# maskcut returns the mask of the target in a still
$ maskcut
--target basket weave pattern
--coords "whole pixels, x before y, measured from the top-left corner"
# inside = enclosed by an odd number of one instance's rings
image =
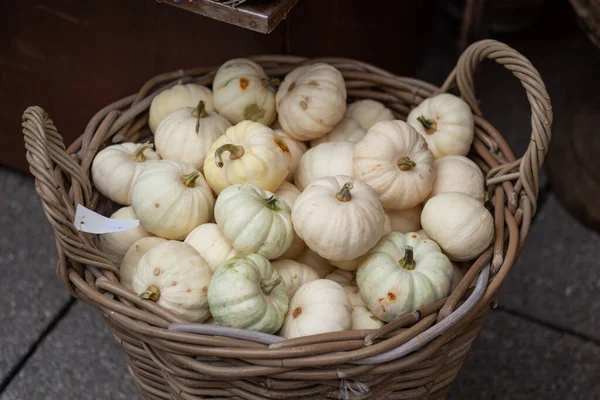
[[[102,212],[107,201],[94,188],[90,179],[90,168],[94,155],[111,142],[138,141],[149,136],[147,125],[149,104],[156,94],[180,81],[210,85],[217,67],[198,68],[159,75],[146,83],[139,92],[108,105],[91,119],[83,135],[67,149],[52,121],[40,107],[29,107],[23,115],[23,128],[28,160],[45,213],[54,229],[59,257],[57,268],[58,277],[72,295],[98,308],[121,346],[138,391],[147,399],[392,399],[436,399],[445,397],[502,283],[511,269],[524,244],[537,203],[539,170],[546,154],[551,135],[552,112],[549,97],[539,73],[524,56],[502,43],[487,39],[473,44],[465,51],[441,88],[415,79],[400,77],[370,65],[349,59],[332,58],[315,60],[289,56],[253,56],[270,76],[282,76],[302,63],[320,61],[331,63],[343,73],[351,99],[370,98],[383,102],[403,121],[411,109],[432,94],[454,90],[470,105],[475,115],[476,135],[470,156],[485,173],[495,220],[495,242],[474,263],[451,295],[386,325],[379,330],[347,331],[283,340],[276,336],[223,327],[186,323],[151,301],[142,300],[118,283],[118,269],[96,246],[92,235],[77,231],[72,224],[77,203]],[[518,160],[498,131],[482,117],[476,98],[473,79],[474,70],[484,59],[491,59],[503,65],[521,81],[531,106],[532,138],[525,155]]]

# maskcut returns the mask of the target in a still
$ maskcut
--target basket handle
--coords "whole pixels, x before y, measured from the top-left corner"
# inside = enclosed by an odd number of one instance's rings
[[[454,69],[441,87],[441,91],[446,92],[455,84],[458,89],[462,99],[466,101],[476,115],[482,116],[476,96],[474,85],[474,74],[478,65],[486,59],[491,59],[502,65],[510,71],[518,78],[525,89],[531,108],[531,123],[532,127],[531,140],[527,149],[519,164],[519,179],[534,214],[536,209],[539,185],[539,171],[546,155],[551,138],[552,110],[550,99],[543,81],[538,71],[527,58],[514,49],[500,42],[488,39],[472,43],[461,55]],[[496,183],[511,179],[512,170],[504,170],[499,178],[495,179]]]

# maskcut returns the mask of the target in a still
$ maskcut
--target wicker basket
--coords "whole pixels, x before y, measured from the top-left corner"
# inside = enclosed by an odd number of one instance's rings
[[[579,24],[586,32],[591,41],[598,47],[600,48],[600,0],[570,0],[571,3],[577,15]]]
[[[217,68],[211,67],[177,71],[152,78],[138,92],[105,107],[92,118],[83,134],[68,149],[45,111],[38,107],[28,107],[23,116],[23,128],[28,159],[45,212],[55,231],[59,259],[57,270],[59,278],[72,295],[98,308],[121,346],[130,371],[140,393],[147,399],[444,399],[466,356],[472,342],[524,243],[535,211],[538,192],[538,172],[546,154],[551,135],[552,112],[549,97],[539,73],[524,56],[502,43],[485,40],[473,44],[463,53],[457,65],[441,88],[415,79],[400,77],[362,62],[338,58],[318,59],[332,64],[343,72],[351,99],[370,98],[384,102],[402,120],[412,108],[431,95],[455,89],[471,107],[475,115],[476,135],[470,156],[486,174],[496,228],[494,244],[476,259],[458,286],[450,296],[388,324],[376,331],[346,331],[285,340],[276,336],[236,329],[184,322],[151,301],[142,300],[119,284],[117,267],[98,249],[92,236],[78,231],[72,226],[77,203],[98,211],[105,202],[90,182],[90,164],[99,150],[111,142],[141,140],[148,136],[147,121],[149,104],[156,94],[180,81],[209,85]],[[498,131],[481,116],[473,85],[473,72],[483,59],[492,59],[506,67],[521,81],[531,105],[532,138],[525,155],[518,160]],[[270,76],[282,76],[300,64],[317,60],[288,56],[254,56]]]

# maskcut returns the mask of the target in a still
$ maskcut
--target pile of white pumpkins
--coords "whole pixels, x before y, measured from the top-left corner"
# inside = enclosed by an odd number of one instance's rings
[[[95,157],[92,168],[94,185],[103,195],[123,206],[110,218],[139,219],[139,227],[125,231],[100,235],[99,246],[120,268],[121,283],[146,300],[156,302],[183,320],[258,331],[290,338],[353,329],[375,329],[448,295],[461,277],[460,263],[477,257],[493,242],[493,218],[484,204],[484,177],[477,165],[466,157],[474,137],[474,120],[469,106],[460,98],[446,93],[427,99],[411,111],[406,122],[397,119],[386,106],[374,100],[360,100],[347,105],[343,75],[332,65],[321,63],[302,65],[290,72],[281,83],[267,76],[260,65],[248,59],[233,59],[220,66],[211,89],[195,84],[178,84],[158,94],[150,104],[149,123],[155,143],[123,143],[104,148]]]

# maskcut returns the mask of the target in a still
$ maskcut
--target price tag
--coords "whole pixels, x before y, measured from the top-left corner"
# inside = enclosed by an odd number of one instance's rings
[[[139,220],[117,219],[113,219],[105,217],[79,204],[77,206],[74,222],[74,225],[79,231],[97,234],[111,233],[125,231],[139,226]]]

